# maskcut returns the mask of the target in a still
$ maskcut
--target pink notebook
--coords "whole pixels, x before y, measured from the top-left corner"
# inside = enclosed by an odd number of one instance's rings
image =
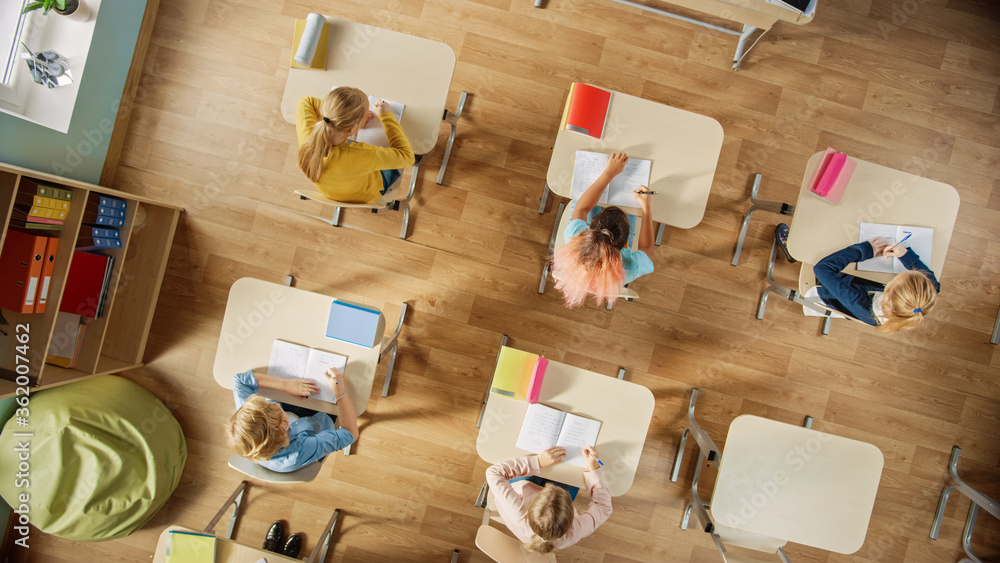
[[[833,204],[838,205],[848,182],[856,166],[856,162],[847,157],[845,153],[840,153],[828,148],[822,159],[819,167],[810,184],[810,191]]]

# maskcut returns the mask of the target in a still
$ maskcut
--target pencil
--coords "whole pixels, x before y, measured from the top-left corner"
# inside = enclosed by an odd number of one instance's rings
[[[591,453],[588,452],[588,455],[598,461],[599,466],[603,466],[604,465],[602,461]]]
[[[912,233],[909,233],[908,235],[901,240],[896,243],[892,246],[887,249],[888,250],[883,250],[882,253],[884,255],[888,252],[894,249],[895,247],[909,239],[912,235]]]
[[[634,193],[641,194],[646,194],[655,195],[659,192],[655,191],[638,191]]]

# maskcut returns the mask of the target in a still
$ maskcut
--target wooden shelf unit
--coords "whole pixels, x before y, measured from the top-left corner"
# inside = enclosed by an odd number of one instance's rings
[[[0,335],[0,399],[13,395],[17,385],[12,379],[16,369],[17,324],[26,324],[30,327],[27,358],[33,391],[141,366],[150,327],[173,239],[182,209],[111,189],[0,163],[0,217],[3,221],[0,242],[1,249],[12,217],[15,197],[19,189],[34,193],[36,181],[71,190],[73,195],[72,205],[63,229],[59,233],[60,242],[49,292],[47,310],[43,313],[23,314],[4,309],[0,310],[9,324],[0,327],[8,336]],[[128,201],[124,226],[120,228],[122,248],[101,251],[114,257],[111,283],[102,317],[97,319],[85,319],[87,326],[76,368],[68,369],[43,363],[50,341],[60,336],[55,324],[87,201],[101,195],[111,196]]]

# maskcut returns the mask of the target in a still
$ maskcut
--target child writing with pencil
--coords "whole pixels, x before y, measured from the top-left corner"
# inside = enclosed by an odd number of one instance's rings
[[[299,147],[298,154],[298,165],[320,192],[334,200],[355,203],[369,203],[377,201],[400,176],[399,168],[412,165],[415,160],[414,153],[401,127],[384,101],[378,104],[374,113],[369,110],[368,95],[356,88],[338,87],[330,92],[323,100],[307,96],[300,99],[296,112],[296,129]],[[349,141],[366,123],[377,116],[383,126],[390,146],[384,147]]]
[[[588,216],[613,178],[622,172],[629,158],[623,153],[614,153],[600,176],[577,200],[571,218],[563,234],[565,244],[555,251],[552,264],[557,289],[563,292],[567,306],[574,307],[581,305],[588,294],[593,294],[598,304],[613,303],[624,286],[639,277],[654,271],[651,257],[654,246],[654,234],[650,209],[650,193],[644,185],[635,191],[635,198],[642,210],[636,253],[627,248],[630,227],[627,215],[619,207],[607,206],[588,223]]]
[[[855,244],[825,257],[813,269],[817,281],[821,284],[818,288],[818,295],[824,304],[888,333],[915,328],[934,307],[940,286],[935,276],[914,251],[899,243],[890,246],[881,238],[874,238],[869,241]],[[908,269],[898,274],[885,285],[843,273],[843,269],[850,263],[866,260],[878,256],[895,257]]]
[[[231,417],[227,427],[227,440],[233,452],[275,472],[291,472],[309,465],[330,453],[350,446],[358,437],[357,416],[342,373],[332,367],[324,374],[337,399],[341,428],[336,430],[333,418],[327,414],[266,399],[257,393],[258,389],[277,389],[304,400],[319,391],[318,385],[307,379],[285,379],[248,371],[235,375],[233,381],[234,398],[238,409]]]
[[[502,520],[529,552],[546,553],[571,546],[591,534],[610,517],[612,510],[610,492],[598,452],[592,446],[585,449],[588,467],[583,472],[585,485],[592,499],[588,510],[581,514],[575,511],[570,493],[550,481],[542,487],[531,480],[523,480],[517,478],[537,475],[541,469],[562,461],[567,454],[564,448],[554,447],[535,455],[521,457],[493,465],[486,472],[487,482]]]

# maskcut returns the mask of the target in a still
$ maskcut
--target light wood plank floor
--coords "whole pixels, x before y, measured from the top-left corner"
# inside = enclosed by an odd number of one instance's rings
[[[219,0],[162,1],[114,187],[185,206],[142,369],[124,374],[161,397],[184,427],[190,452],[182,482],[165,508],[143,529],[122,540],[86,545],[33,534],[31,561],[147,561],[161,530],[173,523],[202,528],[242,477],[227,467],[222,427],[232,409],[232,394],[216,385],[211,372],[229,285],[244,275],[280,283],[291,273],[301,288],[384,306],[392,323],[403,300],[410,304],[390,397],[378,397],[385,366],[380,367],[355,456],[330,458],[317,481],[307,486],[252,485],[238,539],[256,545],[274,517],[307,534],[307,548],[335,506],[344,511],[331,561],[447,561],[456,546],[463,561],[486,561],[473,544],[481,512],[472,506],[487,467],[474,451],[480,402],[502,333],[515,346],[612,376],[620,365],[655,394],[656,408],[635,484],[596,534],[560,554],[560,561],[719,561],[706,533],[678,529],[693,465],[676,485],[668,477],[691,386],[701,388],[700,420],[720,444],[733,417],[750,412],[795,424],[812,414],[817,429],[874,443],[885,453],[885,468],[866,543],[856,555],[842,556],[789,544],[793,561],[956,562],[967,500],[953,499],[938,542],[927,537],[952,444],[962,446],[961,472],[995,499],[1000,495],[1000,351],[987,343],[1000,299],[1000,10],[990,0],[823,0],[814,22],[806,26],[779,24],[758,44],[739,73],[728,69],[735,41],[729,36],[601,0],[552,0],[540,11],[528,0]],[[308,183],[295,167],[295,131],[279,114],[294,18],[316,11],[446,42],[459,56],[449,102],[453,108],[462,89],[471,93],[444,186],[434,185],[444,141],[427,157],[415,200],[410,240],[397,240],[400,216],[346,213],[347,223],[370,230],[335,229],[288,211],[312,209],[292,196]],[[642,299],[609,312],[593,306],[566,311],[554,289],[535,293],[555,213],[535,214],[561,109],[571,81],[587,81],[714,117],[726,129],[724,146],[704,221],[692,230],[669,229],[654,257],[657,271],[634,284]],[[775,299],[762,322],[754,319],[776,215],[755,217],[739,268],[728,265],[754,172],[764,172],[763,197],[792,202],[808,157],[829,145],[875,163],[906,169],[956,186],[963,200],[944,272],[940,305],[924,327],[911,334],[887,337],[838,322],[824,338],[816,320]],[[981,515],[976,546],[985,555],[1000,558],[1000,525]],[[778,276],[793,282],[796,268],[781,264]]]

